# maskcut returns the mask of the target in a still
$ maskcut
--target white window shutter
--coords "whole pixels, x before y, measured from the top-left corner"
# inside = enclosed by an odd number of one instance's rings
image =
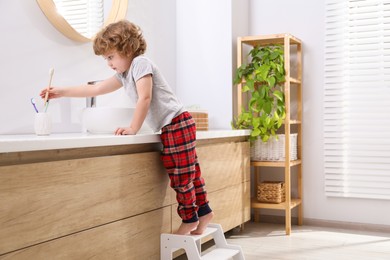
[[[325,50],[324,125],[324,153],[325,191],[327,196],[381,199],[390,199],[390,0],[326,0]]]

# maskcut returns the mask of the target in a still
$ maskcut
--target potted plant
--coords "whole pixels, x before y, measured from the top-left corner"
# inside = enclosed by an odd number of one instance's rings
[[[237,70],[234,79],[234,84],[242,83],[242,91],[249,94],[246,108],[242,107],[242,111],[233,121],[231,126],[235,129],[251,129],[251,133],[250,138],[252,141],[261,138],[262,142],[267,142],[271,136],[276,136],[276,131],[281,127],[286,115],[285,109],[284,88],[283,82],[285,81],[284,58],[284,50],[282,45],[270,45],[268,46],[255,46],[249,53],[249,62],[240,66]]]

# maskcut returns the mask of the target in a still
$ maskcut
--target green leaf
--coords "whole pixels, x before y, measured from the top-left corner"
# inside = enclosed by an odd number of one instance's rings
[[[269,74],[270,66],[265,64],[261,66],[260,65],[258,73],[260,74],[262,79],[265,81],[267,78],[268,72]]]
[[[259,99],[261,96],[261,92],[259,90],[255,90],[254,92],[253,90],[252,97],[255,99]]]
[[[265,122],[264,120],[264,125],[268,127],[269,125],[270,127],[271,119],[270,117],[266,117]]]
[[[250,91],[254,91],[254,80],[252,79],[248,79],[246,83],[246,84]]]
[[[260,135],[260,131],[257,127],[256,129],[253,129],[252,133],[251,131],[251,136],[254,137],[256,137]]]
[[[268,114],[270,114],[272,110],[272,103],[268,101],[264,103],[263,107],[264,111]]]
[[[261,112],[259,111],[263,110],[264,103],[264,99],[258,99],[256,100],[257,104],[258,111],[255,112]]]
[[[244,93],[250,91],[250,88],[246,85],[244,85],[242,89],[242,93],[243,91]]]
[[[253,118],[252,122],[254,129],[258,129],[260,125],[260,118],[256,117],[257,118]]]
[[[267,82],[270,87],[274,87],[276,81],[275,77],[271,76],[272,77],[268,77],[266,81],[267,81]]]
[[[279,118],[277,122],[276,128],[278,129],[282,126],[283,122],[283,119]]]
[[[254,98],[251,98],[249,102],[249,107],[251,110],[252,111],[257,113],[258,111],[259,113],[259,109],[257,107],[257,102],[255,101],[258,101]]]
[[[280,117],[279,116],[276,110],[274,113],[274,116],[275,120],[279,120]]]
[[[284,99],[284,94],[280,91],[277,90],[273,92],[273,94],[278,100],[283,101]]]
[[[279,57],[279,53],[277,52],[273,52],[272,54],[271,52],[270,59],[271,60],[273,60]]]

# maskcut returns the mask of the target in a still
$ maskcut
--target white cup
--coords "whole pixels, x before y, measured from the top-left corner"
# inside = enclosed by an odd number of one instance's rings
[[[51,119],[50,114],[46,113],[41,113],[41,112],[35,114],[35,120],[34,124],[35,134],[38,135],[50,135],[51,131]]]

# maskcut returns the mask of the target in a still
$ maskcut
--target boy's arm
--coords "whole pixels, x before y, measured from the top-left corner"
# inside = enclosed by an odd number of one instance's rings
[[[49,99],[64,97],[91,97],[100,95],[112,92],[120,88],[123,84],[115,77],[117,76],[112,76],[112,77],[98,83],[94,85],[87,84],[78,86],[70,87],[51,87],[49,91]],[[40,96],[44,98],[47,90],[46,88],[41,91]]]
[[[136,82],[136,86],[138,95],[138,100],[136,104],[134,115],[129,127],[125,128],[118,128],[115,133],[117,135],[135,135],[139,130],[142,126],[147,114],[150,104],[152,97],[152,76],[149,74],[140,79]]]

